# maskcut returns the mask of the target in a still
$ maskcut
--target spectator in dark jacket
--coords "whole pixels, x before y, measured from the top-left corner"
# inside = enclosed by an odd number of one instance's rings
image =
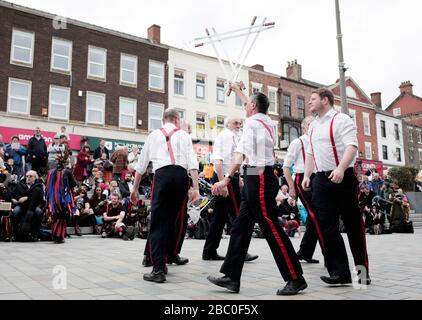
[[[378,173],[373,173],[372,176],[372,181],[369,182],[369,189],[374,192],[375,196],[382,196],[382,189],[381,189],[384,183],[385,182],[381,179],[380,178]]]
[[[41,209],[44,199],[44,192],[43,185],[38,180],[38,174],[34,171],[27,171],[25,181],[20,181],[11,195],[14,208],[11,216],[12,230],[15,240],[19,236],[25,240],[32,239],[37,239],[42,219],[42,215],[43,213]]]
[[[25,156],[27,151],[25,147],[24,147],[20,144],[20,140],[18,136],[13,136],[12,139],[12,143],[6,146],[4,150],[5,152],[5,159],[13,158],[17,176],[19,180],[23,174],[24,174],[22,157]]]
[[[39,173],[39,169],[46,167],[47,161],[47,147],[44,139],[41,135],[41,131],[39,127],[36,127],[34,136],[29,140],[27,154],[27,159],[28,169],[36,171]]]
[[[101,138],[99,147],[94,151],[94,160],[101,158],[103,153],[105,153],[107,155],[106,159],[110,159],[109,156],[109,151],[105,145],[106,142],[103,138],[102,140]]]

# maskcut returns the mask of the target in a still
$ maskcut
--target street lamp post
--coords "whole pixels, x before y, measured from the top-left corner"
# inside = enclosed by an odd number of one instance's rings
[[[339,0],[335,0],[336,13],[337,33],[338,48],[339,62],[340,81],[341,101],[341,109],[342,113],[348,114],[347,98],[346,93],[345,74],[346,70],[345,65],[343,54],[343,50],[342,37],[340,15]]]

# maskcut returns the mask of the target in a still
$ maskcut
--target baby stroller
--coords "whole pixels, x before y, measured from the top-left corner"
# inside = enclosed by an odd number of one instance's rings
[[[211,193],[212,185],[203,179],[199,179],[200,192],[201,196],[197,201],[188,203],[188,213],[187,234],[188,238],[201,239],[206,239],[209,231],[210,222],[209,211],[208,209],[211,209],[214,202],[214,198]]]

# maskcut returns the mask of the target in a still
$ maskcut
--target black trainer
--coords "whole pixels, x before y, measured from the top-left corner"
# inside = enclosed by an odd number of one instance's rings
[[[158,271],[154,271],[154,269],[151,273],[143,275],[143,279],[146,281],[158,283],[162,283],[166,281],[166,277],[165,276],[164,271],[160,270]]]
[[[344,284],[351,284],[352,282],[351,276],[350,275],[346,276],[342,276],[334,275],[336,276],[331,276],[329,277],[325,276],[321,276],[320,279],[324,282],[331,285]]]
[[[153,265],[148,256],[146,255],[145,254],[142,262],[142,265],[145,267],[149,267],[153,266]]]
[[[282,295],[286,296],[291,295],[295,295],[299,293],[300,291],[305,290],[308,286],[303,276],[301,276],[301,277],[295,280],[289,281],[288,282],[284,288],[277,291],[277,295]]]
[[[206,278],[212,283],[218,286],[223,287],[235,293],[239,293],[240,289],[240,281],[238,280],[233,280],[229,277],[226,276],[218,278],[217,277],[209,276]]]
[[[258,255],[254,255],[247,253],[246,257],[245,258],[245,262],[250,262],[255,260],[258,259],[259,256]]]
[[[302,260],[308,262],[306,263],[315,264],[319,264],[319,260],[318,260],[311,258],[305,258],[302,254],[298,252],[297,255],[299,260],[302,261]]]
[[[220,261],[225,260],[225,257],[220,255],[217,253],[213,254],[215,255],[211,255],[203,254],[202,256],[202,260],[209,261],[209,260]]]
[[[184,258],[179,255],[177,255],[171,259],[168,259],[167,265],[168,264],[173,264],[173,263],[177,265],[184,265],[188,263],[189,261],[189,259],[188,258]]]

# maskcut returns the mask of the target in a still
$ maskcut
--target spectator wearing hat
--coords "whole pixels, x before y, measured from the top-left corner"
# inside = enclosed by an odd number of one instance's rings
[[[20,140],[18,136],[14,136],[13,135],[11,144],[6,145],[5,148],[5,159],[7,159],[12,158],[13,160],[16,171],[16,176],[17,174],[18,179],[20,179],[24,173],[23,166],[23,161],[22,157],[26,155],[27,151],[25,147],[24,147],[20,144]]]
[[[77,157],[77,162],[74,169],[74,175],[76,180],[80,182],[84,181],[89,175],[88,174],[87,168],[88,166],[92,161],[90,157],[90,150],[91,150],[89,145],[84,145]]]
[[[65,147],[64,145],[60,143],[60,137],[59,135],[55,135],[53,139],[53,142],[49,145],[47,149],[48,161],[48,168],[49,170],[58,168],[57,167],[57,161],[56,161],[59,156],[63,156],[65,151]]]

